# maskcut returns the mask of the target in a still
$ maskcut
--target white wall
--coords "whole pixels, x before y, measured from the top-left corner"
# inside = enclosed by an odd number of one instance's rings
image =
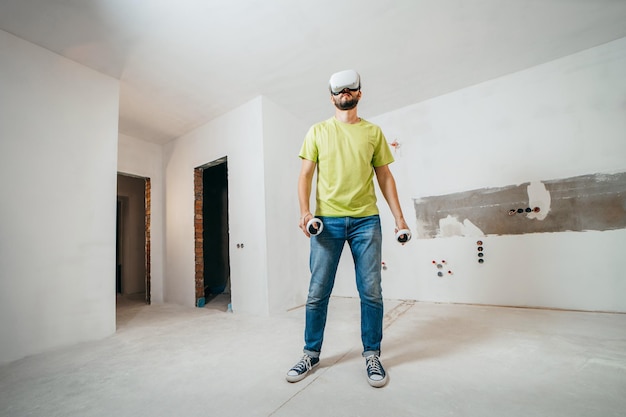
[[[192,306],[195,304],[194,263],[194,201],[193,178],[194,169],[224,156],[228,156],[228,168],[231,282],[231,300],[234,311],[261,314],[268,314],[266,226],[263,141],[262,134],[262,98],[259,97],[164,146],[165,184],[166,193],[165,198],[165,274],[164,301]],[[242,243],[245,248],[239,249],[236,245]]]
[[[0,31],[0,193],[2,200],[0,207],[0,364],[57,347],[106,337],[115,331],[115,206],[119,82],[4,32]]]
[[[295,116],[266,98],[263,98],[263,130],[265,186],[266,229],[269,309],[270,313],[283,312],[287,309],[302,305],[306,298],[309,279],[309,241],[298,227],[298,220],[300,216],[297,192],[297,182],[301,162],[298,156],[301,145],[309,126]]]
[[[194,306],[194,212],[193,169],[225,156],[228,160],[231,290],[232,305],[235,311],[265,315],[272,312],[281,312],[303,303],[308,285],[308,241],[297,226],[299,215],[296,184],[300,165],[298,153],[302,141],[308,127],[296,117],[263,96],[257,98],[165,146],[166,220],[166,271],[164,301]],[[243,244],[244,248],[237,248],[237,244]]]
[[[486,187],[497,187],[537,180],[550,180],[586,174],[621,172],[626,171],[626,42],[626,38],[605,45],[370,119],[382,127],[389,142],[396,140],[400,143],[392,169],[397,181],[403,209],[411,227],[415,230],[415,213],[412,199]],[[490,236],[485,239],[485,264],[477,264],[476,237],[414,240],[403,248],[392,241],[393,221],[382,200],[380,204],[386,238],[383,257],[389,268],[384,273],[384,294],[386,298],[593,310],[626,311],[626,256],[626,230],[599,232],[532,234],[516,236]],[[342,263],[341,277],[335,294],[354,295],[351,266]],[[446,260],[454,275],[438,278],[432,260]]]
[[[150,231],[151,245],[151,301],[159,303],[164,301],[163,287],[164,253],[164,214],[163,150],[162,146],[141,140],[127,135],[119,134],[118,141],[118,151],[117,168],[118,172],[151,179],[151,227]]]

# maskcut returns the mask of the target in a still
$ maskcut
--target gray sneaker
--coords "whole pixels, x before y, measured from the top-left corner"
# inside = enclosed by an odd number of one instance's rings
[[[371,386],[376,388],[384,386],[387,382],[388,378],[386,373],[378,356],[376,355],[371,355],[366,358],[366,367],[368,382]]]
[[[297,363],[290,369],[286,375],[287,382],[297,382],[305,378],[309,371],[313,368],[319,364],[319,358],[315,358],[305,354],[298,363]]]

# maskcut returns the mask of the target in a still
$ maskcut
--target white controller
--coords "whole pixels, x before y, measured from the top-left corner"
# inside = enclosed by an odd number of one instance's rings
[[[412,237],[411,233],[409,229],[402,229],[397,232],[395,236],[397,241],[400,243],[404,243],[408,242],[411,238]]]
[[[322,221],[318,218],[311,218],[313,219],[309,220],[306,226],[307,231],[312,235],[317,235],[321,233],[322,233],[323,229],[324,226]]]

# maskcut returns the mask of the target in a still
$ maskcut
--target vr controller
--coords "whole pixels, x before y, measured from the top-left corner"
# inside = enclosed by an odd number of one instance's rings
[[[412,237],[411,233],[409,229],[400,229],[396,234],[396,240],[400,243],[404,243],[408,242],[411,238]]]
[[[333,95],[337,95],[346,89],[353,91],[358,91],[361,87],[359,74],[353,70],[345,70],[336,73],[332,75],[329,81],[329,87],[330,91]]]
[[[311,218],[307,223],[306,228],[310,235],[316,235],[320,234],[323,230],[323,222],[318,218]]]

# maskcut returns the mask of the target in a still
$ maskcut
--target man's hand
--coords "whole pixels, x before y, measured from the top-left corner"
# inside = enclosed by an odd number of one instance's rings
[[[310,233],[308,231],[306,226],[309,220],[313,218],[313,215],[309,212],[304,214],[304,215],[300,217],[299,226],[300,228],[304,233],[307,237],[310,237]]]

